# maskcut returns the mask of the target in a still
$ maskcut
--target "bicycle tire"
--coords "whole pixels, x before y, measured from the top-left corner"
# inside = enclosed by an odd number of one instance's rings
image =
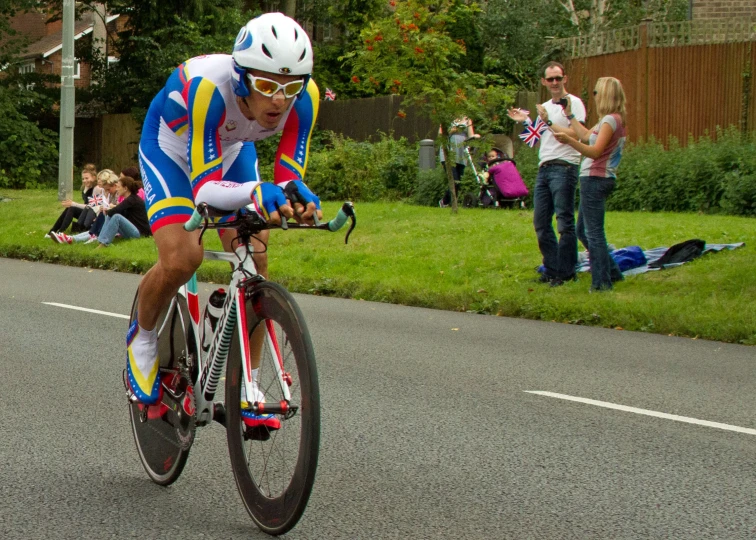
[[[239,338],[233,340],[227,364],[226,391],[227,435],[231,463],[238,490],[249,514],[261,530],[272,535],[282,534],[294,527],[304,513],[313,485],[317,466],[320,435],[320,402],[318,381],[313,348],[301,311],[288,291],[279,285],[271,282],[262,282],[247,291],[246,314],[249,336],[261,324],[272,321],[284,365],[283,369],[291,375],[291,405],[299,407],[297,413],[288,419],[279,414],[281,429],[267,432],[269,440],[245,440],[245,427],[242,422],[240,409],[242,370]],[[262,348],[258,378],[259,387],[266,393],[266,403],[273,403],[282,398],[280,386],[274,378],[274,365],[275,357],[267,341]]]
[[[160,419],[143,421],[140,417],[142,411],[139,404],[130,402],[128,406],[133,435],[141,463],[151,480],[160,485],[166,486],[175,482],[183,470],[188,457],[190,448],[181,448],[174,427]],[[189,312],[185,299],[177,295],[177,302],[165,308],[159,317],[156,328],[161,329],[158,339],[158,347],[161,369],[178,369],[179,357],[192,353],[196,354],[189,327],[190,323]],[[133,321],[136,311],[138,296],[138,291],[132,306],[129,325]],[[167,317],[171,317],[168,323],[164,324]]]

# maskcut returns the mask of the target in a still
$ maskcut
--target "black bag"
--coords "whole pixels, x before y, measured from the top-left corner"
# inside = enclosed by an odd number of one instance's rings
[[[690,261],[700,256],[705,248],[705,241],[698,239],[693,239],[673,245],[657,260],[649,264],[649,268],[662,268],[666,265],[677,263],[682,263]]]

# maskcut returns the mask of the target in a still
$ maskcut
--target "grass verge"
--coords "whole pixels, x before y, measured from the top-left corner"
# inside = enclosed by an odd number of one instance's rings
[[[343,235],[303,231],[275,232],[271,239],[270,275],[294,292],[334,296],[457,311],[463,311],[657,333],[756,345],[756,259],[753,255],[756,233],[754,219],[726,216],[667,213],[608,213],[607,236],[616,247],[638,245],[645,249],[670,245],[696,237],[711,243],[747,243],[743,248],[704,256],[681,267],[629,277],[609,293],[589,294],[590,274],[581,274],[578,281],[556,288],[535,284],[535,267],[541,263],[530,211],[463,209],[456,216],[446,210],[395,203],[366,203],[357,205],[358,225],[348,245],[343,245]],[[0,191],[0,256],[138,273],[143,273],[155,263],[157,253],[152,239],[116,241],[109,249],[94,250],[94,245],[59,245],[43,237],[60,212],[56,190]],[[197,275],[200,280],[221,283],[230,275],[226,263],[204,262]],[[207,234],[206,247],[216,250],[221,246],[215,235]],[[338,208],[338,203],[324,203],[325,214],[331,217]]]

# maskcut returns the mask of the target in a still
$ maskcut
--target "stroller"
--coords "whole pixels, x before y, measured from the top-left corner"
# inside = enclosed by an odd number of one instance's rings
[[[506,207],[513,208],[517,207],[524,208],[525,204],[523,198],[528,195],[528,191],[517,170],[514,160],[505,156],[488,166],[489,178],[487,179],[477,170],[469,147],[465,147],[464,151],[479,187],[477,206],[500,208]],[[471,200],[466,206],[475,206]],[[466,198],[465,203],[469,202]]]

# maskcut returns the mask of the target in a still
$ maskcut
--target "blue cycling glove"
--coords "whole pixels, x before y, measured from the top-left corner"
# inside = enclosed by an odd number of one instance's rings
[[[258,213],[267,221],[270,217],[270,213],[278,211],[279,207],[287,204],[287,199],[282,188],[272,183],[262,182],[254,190],[252,194],[253,203]]]
[[[293,203],[299,203],[306,207],[308,203],[313,202],[317,209],[321,209],[320,200],[307,186],[303,181],[297,180],[288,182],[284,190],[287,198]]]

